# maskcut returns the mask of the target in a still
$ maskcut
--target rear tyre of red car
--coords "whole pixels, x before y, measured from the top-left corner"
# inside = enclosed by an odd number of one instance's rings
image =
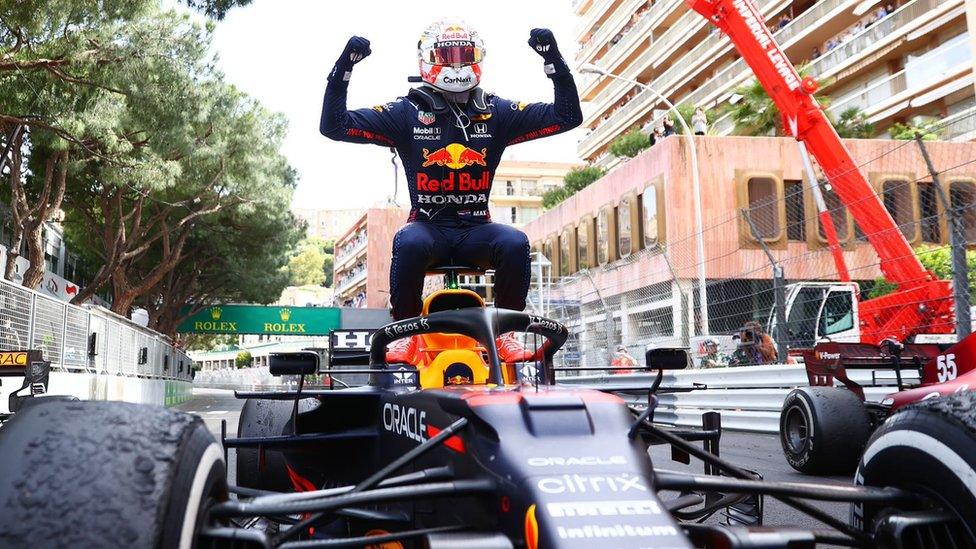
[[[855,470],[861,452],[871,432],[870,418],[864,403],[853,393],[846,389],[830,387],[803,387],[791,391],[784,400],[780,418],[780,440],[787,462],[797,471],[810,475],[849,474]]]
[[[35,403],[14,416],[0,431],[0,547],[84,547],[191,548],[202,525],[205,511],[212,503],[227,500],[226,470],[219,444],[199,418],[165,408],[115,402],[53,400]]]
[[[855,484],[874,486],[891,486],[926,495],[928,499],[924,504],[911,507],[908,511],[928,511],[941,508],[957,518],[950,526],[927,527],[921,524],[905,533],[913,539],[929,540],[923,547],[976,547],[976,392],[967,392],[952,396],[928,399],[904,408],[891,416],[872,436],[861,458],[855,477]],[[905,513],[905,509],[895,510],[879,504],[853,504],[851,510],[851,524],[863,530],[874,532],[892,513]]]

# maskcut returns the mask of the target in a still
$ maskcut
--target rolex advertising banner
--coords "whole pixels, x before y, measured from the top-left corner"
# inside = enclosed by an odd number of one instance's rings
[[[184,333],[239,334],[300,335],[328,335],[331,331],[341,327],[341,318],[340,309],[325,307],[287,307],[248,305],[220,305],[207,308],[187,318],[176,331]]]

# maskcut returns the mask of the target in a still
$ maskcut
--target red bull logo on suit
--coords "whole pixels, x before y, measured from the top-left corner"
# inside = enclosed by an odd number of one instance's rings
[[[487,148],[482,148],[480,152],[458,143],[451,143],[445,147],[437,149],[432,152],[425,148],[422,151],[424,159],[421,167],[428,167],[433,165],[444,166],[453,169],[459,169],[476,164],[482,166],[487,166],[486,158],[487,152]]]

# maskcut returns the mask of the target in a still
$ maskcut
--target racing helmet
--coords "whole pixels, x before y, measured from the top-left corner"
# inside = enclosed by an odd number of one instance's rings
[[[442,20],[429,25],[424,31],[418,43],[418,55],[421,79],[433,87],[442,91],[456,93],[468,91],[476,87],[480,83],[481,69],[480,64],[485,54],[483,41],[475,30],[461,20]]]

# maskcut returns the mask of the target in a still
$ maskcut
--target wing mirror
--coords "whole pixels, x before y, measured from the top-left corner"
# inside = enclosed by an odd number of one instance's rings
[[[319,372],[320,358],[317,353],[308,351],[297,351],[299,352],[277,353],[270,353],[269,358],[269,368],[271,375],[277,376],[288,375],[313,375]]]
[[[645,354],[647,368],[654,370],[679,370],[688,368],[691,362],[691,359],[687,349],[683,348],[655,348],[653,349],[648,349]]]

